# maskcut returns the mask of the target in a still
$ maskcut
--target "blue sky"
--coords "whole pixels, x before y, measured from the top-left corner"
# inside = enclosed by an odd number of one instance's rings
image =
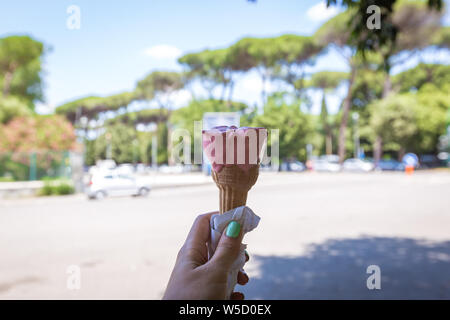
[[[38,110],[43,113],[51,112],[54,107],[73,99],[89,95],[108,95],[133,89],[137,81],[153,70],[181,70],[175,59],[181,54],[204,49],[225,47],[245,36],[276,36],[284,33],[311,34],[327,19],[338,12],[336,8],[326,9],[322,1],[276,0],[259,0],[256,4],[241,0],[193,0],[189,1],[151,0],[110,1],[104,0],[43,0],[37,1],[15,0],[2,2],[0,6],[0,36],[15,34],[28,34],[48,45],[52,50],[45,56],[45,104],[38,105]],[[260,101],[260,80],[255,74],[247,74],[236,86],[234,98],[252,104]],[[320,59],[312,70],[346,70],[346,64],[335,54],[331,53]],[[71,5],[77,5],[81,10],[81,28],[77,30],[68,30],[66,23],[69,16],[66,9]],[[189,98],[188,92],[181,92],[177,98],[177,105],[184,105]],[[329,100],[332,109],[337,109],[341,92]],[[319,110],[318,97],[314,97],[314,110]],[[449,24],[448,13],[444,21]]]

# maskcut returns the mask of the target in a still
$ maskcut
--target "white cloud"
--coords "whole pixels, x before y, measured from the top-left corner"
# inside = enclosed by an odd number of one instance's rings
[[[182,51],[176,47],[174,46],[163,44],[159,44],[161,45],[156,45],[151,47],[144,50],[144,54],[155,59],[175,59],[179,57],[182,53]]]
[[[322,0],[321,2],[309,8],[306,13],[309,19],[316,22],[319,22],[327,20],[332,17],[338,13],[338,9],[334,6],[327,7],[326,3]]]

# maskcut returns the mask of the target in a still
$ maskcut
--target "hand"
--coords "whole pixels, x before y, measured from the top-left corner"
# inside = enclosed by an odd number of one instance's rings
[[[243,236],[241,230],[236,235],[230,234],[227,236],[226,228],[221,237],[217,248],[212,258],[208,262],[208,254],[206,244],[210,236],[210,217],[218,212],[213,212],[198,216],[195,221],[184,244],[178,254],[177,259],[168,284],[163,299],[176,300],[194,300],[225,299],[240,300],[244,299],[244,295],[239,292],[233,292],[231,297],[226,297],[227,281],[227,277],[233,263],[238,256]],[[245,285],[249,279],[245,273],[239,272],[237,282],[241,285]],[[248,256],[246,252],[246,261],[248,261]]]

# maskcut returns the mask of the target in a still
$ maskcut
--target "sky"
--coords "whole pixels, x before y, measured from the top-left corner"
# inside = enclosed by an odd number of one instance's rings
[[[59,105],[77,98],[92,95],[106,96],[135,89],[136,82],[155,70],[182,70],[176,61],[179,56],[189,52],[226,47],[246,36],[262,37],[293,33],[303,35],[311,35],[325,21],[338,13],[340,9],[334,7],[326,8],[324,1],[276,0],[258,0],[256,4],[245,0],[134,0],[122,1],[92,0],[42,0],[38,1],[26,0],[3,1],[0,5],[0,37],[16,34],[26,34],[45,43],[49,50],[45,56],[44,63],[45,102],[37,105],[38,113],[50,113]],[[234,100],[242,101],[252,105],[260,103],[261,81],[255,73],[251,72],[239,79],[235,87]],[[325,70],[347,71],[347,66],[337,53],[331,52],[319,59],[310,72]],[[74,14],[67,9],[74,4],[80,9],[80,29],[69,28],[67,22]],[[339,88],[336,93],[328,98],[331,112],[336,112],[346,88]],[[175,105],[184,106],[190,98],[188,91],[181,91],[176,98]],[[312,92],[313,112],[317,113],[320,109],[320,96]],[[444,21],[446,25],[450,24],[448,12]],[[413,66],[418,61],[410,60],[407,67]],[[440,61],[440,57],[432,56],[431,61]]]

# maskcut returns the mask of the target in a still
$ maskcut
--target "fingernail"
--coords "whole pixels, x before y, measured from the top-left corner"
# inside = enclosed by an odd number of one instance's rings
[[[239,223],[236,221],[231,221],[228,225],[226,232],[226,236],[228,237],[235,238],[239,236],[240,231],[241,227]]]

